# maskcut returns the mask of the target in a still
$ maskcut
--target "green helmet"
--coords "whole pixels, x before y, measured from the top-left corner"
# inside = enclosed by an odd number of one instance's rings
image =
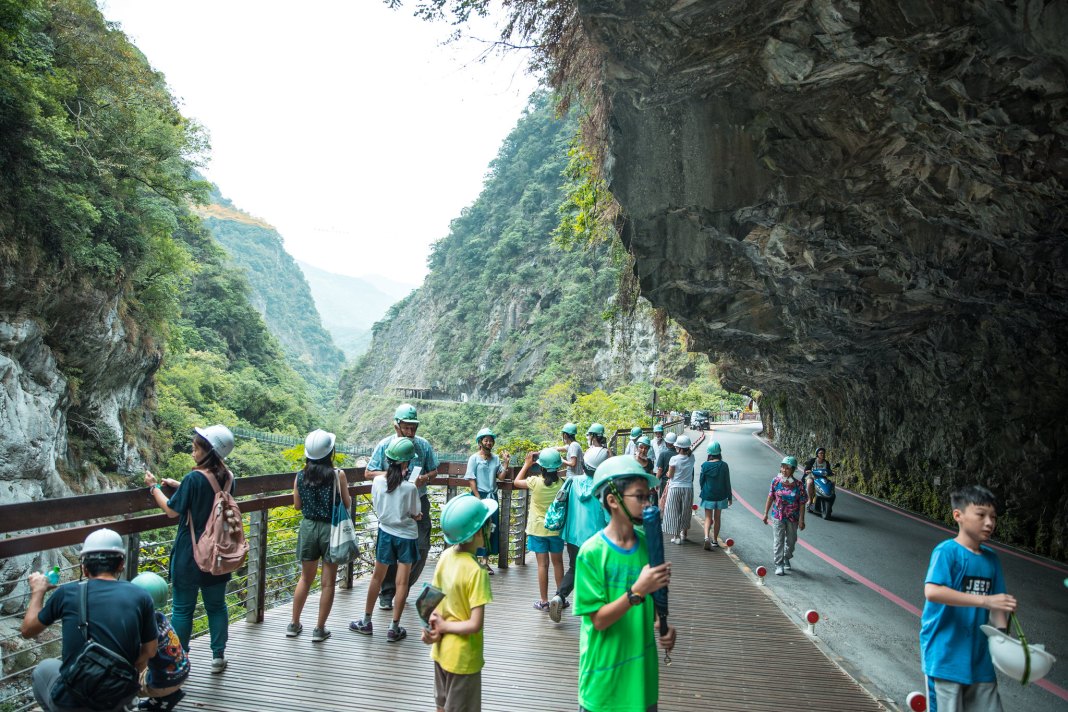
[[[388,459],[397,462],[407,462],[411,460],[415,452],[414,442],[409,438],[399,438],[391,443],[386,450],[385,455]]]
[[[562,457],[558,451],[553,448],[546,448],[541,450],[537,459],[537,463],[545,472],[555,472],[561,469],[563,465]]]
[[[796,470],[798,464],[796,457],[792,456],[785,456],[781,462],[782,465],[786,465]]]
[[[148,592],[153,601],[155,608],[158,610],[162,609],[166,604],[169,592],[169,587],[165,580],[157,574],[149,572],[143,572],[134,577],[130,582]]]
[[[577,424],[569,422],[562,427],[561,432],[566,433],[574,437],[577,435],[578,429]]]
[[[613,480],[635,477],[644,477],[651,488],[658,486],[658,481],[656,477],[646,472],[632,455],[621,455],[608,458],[597,467],[592,487],[593,496],[599,496],[603,487]]]
[[[605,436],[605,428],[602,424],[598,423],[592,423],[586,432],[587,435],[593,434],[601,436]]]
[[[475,443],[476,447],[480,446],[483,438],[487,436],[491,437],[495,441],[497,438],[496,434],[489,428],[482,428],[478,433],[475,439]]]
[[[713,441],[709,443],[706,449],[707,454],[717,456],[721,455],[721,444],[717,441]]]
[[[490,498],[480,499],[469,493],[464,493],[449,500],[442,509],[440,523],[443,536],[446,542],[451,545],[464,543],[474,537],[492,515],[497,511],[498,505],[497,501]]]
[[[643,432],[642,428],[638,426],[633,426],[630,432],[630,437],[633,439],[637,438],[641,436]]]
[[[636,445],[644,445],[651,448],[652,442],[648,437],[643,435],[635,441]]]
[[[395,423],[406,422],[417,424],[419,423],[416,408],[410,404],[402,404],[396,409],[394,419]]]
[[[664,432],[664,429],[662,424],[656,424],[653,428],[653,432],[656,433],[660,433]]]

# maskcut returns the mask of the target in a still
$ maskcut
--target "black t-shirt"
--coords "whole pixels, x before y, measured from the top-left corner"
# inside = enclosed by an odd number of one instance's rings
[[[661,451],[656,461],[656,468],[659,473],[662,480],[666,477],[670,462],[671,457],[677,454],[677,450],[673,447],[665,446]]]
[[[146,591],[126,581],[105,579],[89,579],[88,584],[88,624],[90,637],[99,644],[121,655],[133,664],[140,655],[141,645],[156,640],[158,635],[152,599]],[[85,640],[79,628],[80,596],[80,582],[72,582],[59,586],[51,595],[38,615],[39,622],[47,626],[57,621],[62,620],[62,666],[64,670],[85,645]]]
[[[171,556],[170,568],[171,580],[175,585],[184,586],[198,585],[204,587],[226,582],[232,577],[229,573],[216,576],[201,571],[194,558],[187,513],[191,513],[197,541],[202,536],[212,509],[215,496],[214,490],[201,471],[193,470],[183,478],[178,489],[168,502],[168,506],[178,514],[178,528]],[[232,478],[231,494],[236,484],[236,478]]]

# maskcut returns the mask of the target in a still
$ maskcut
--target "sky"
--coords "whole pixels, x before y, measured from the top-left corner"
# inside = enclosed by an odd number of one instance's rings
[[[237,207],[276,226],[289,253],[296,258],[332,272],[354,276],[374,275],[414,285],[422,283],[430,244],[447,234],[449,222],[477,197],[490,162],[519,117],[538,81],[527,74],[525,53],[492,54],[482,62],[489,41],[498,37],[492,22],[477,25],[459,42],[445,44],[453,28],[445,23],[430,23],[412,16],[414,0],[393,11],[380,0],[310,0],[300,3],[268,0],[98,0],[106,19],[117,22],[158,71],[162,71],[184,114],[206,127],[213,147],[204,172]]]

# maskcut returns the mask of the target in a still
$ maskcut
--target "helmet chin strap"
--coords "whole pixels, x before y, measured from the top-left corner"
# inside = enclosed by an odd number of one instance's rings
[[[616,486],[615,480],[609,480],[610,494],[614,494],[622,510],[630,519],[633,524],[638,525],[643,524],[643,520],[642,516],[636,517],[630,514],[626,507],[625,501],[621,493]]]

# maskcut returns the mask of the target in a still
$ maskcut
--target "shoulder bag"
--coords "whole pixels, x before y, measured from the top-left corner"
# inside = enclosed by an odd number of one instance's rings
[[[559,531],[563,529],[566,521],[570,491],[573,484],[574,478],[567,478],[560,489],[546,512],[544,525],[547,530],[554,531]]]

